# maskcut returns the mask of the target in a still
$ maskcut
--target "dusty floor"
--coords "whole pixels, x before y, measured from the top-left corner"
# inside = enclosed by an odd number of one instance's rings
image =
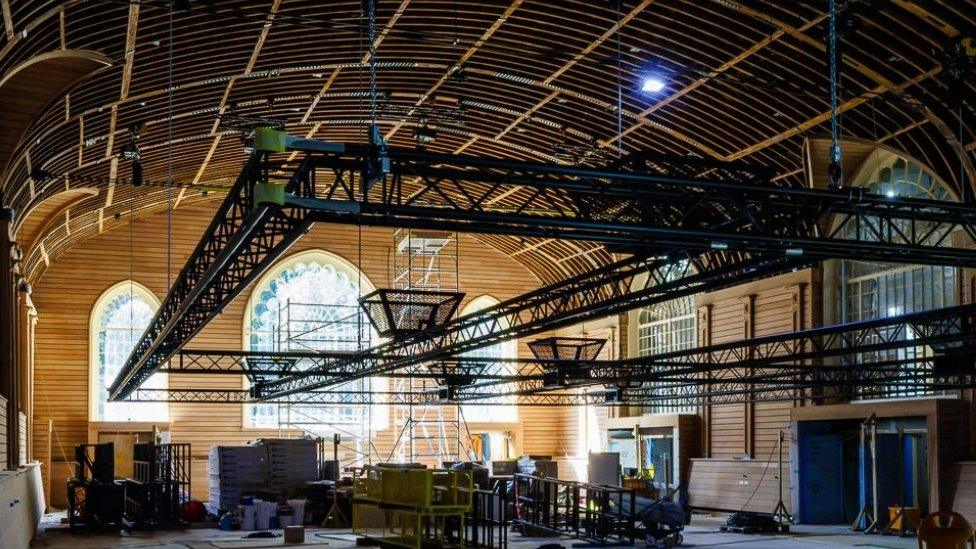
[[[795,526],[790,534],[774,535],[746,535],[720,532],[719,528],[725,517],[696,515],[685,533],[684,547],[703,547],[747,549],[782,548],[884,548],[897,549],[918,547],[915,538],[903,538],[852,533],[839,526]],[[224,532],[214,529],[205,528],[166,532],[125,534],[72,535],[62,530],[41,532],[33,544],[33,548],[95,549],[119,547],[157,549],[253,549],[284,546],[281,537],[271,540],[244,540],[242,532]],[[346,530],[331,530],[311,529],[306,532],[305,546],[335,549],[351,549],[355,547],[354,537]],[[572,549],[576,541],[569,539],[557,540],[550,538],[527,538],[513,532],[509,537],[510,549],[535,549],[541,545],[557,541],[567,549]]]

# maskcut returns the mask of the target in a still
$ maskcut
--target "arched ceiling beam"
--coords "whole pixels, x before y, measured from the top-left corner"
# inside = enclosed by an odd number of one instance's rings
[[[20,216],[14,234],[19,244],[25,249],[29,249],[32,243],[50,227],[56,219],[73,206],[86,199],[95,196],[100,192],[97,188],[85,187],[80,187],[58,193],[37,204],[29,211]]]
[[[806,23],[798,29],[794,29],[771,18],[767,17],[762,18],[780,28],[762,40],[747,48],[712,71],[665,98],[656,102],[640,113],[638,122],[626,128],[616,136],[600,142],[600,146],[605,148],[647,124],[648,116],[713,80],[762,50],[785,35],[801,34],[811,28],[822,22],[827,16],[820,16]]]
[[[784,140],[798,135],[830,120],[831,112],[826,111],[787,130],[729,155],[724,160],[733,161],[743,158]],[[936,67],[920,74],[898,85],[887,86],[881,85],[844,102],[839,105],[837,111],[841,114],[864,104],[886,93],[900,94],[906,89],[919,83],[941,72],[942,66]]]
[[[111,65],[111,59],[98,52],[79,50],[56,50],[37,55],[11,69],[0,78],[0,144],[0,165],[6,173],[11,153],[43,108],[77,81],[102,68]]]
[[[845,54],[844,59],[846,65],[875,82],[879,86],[867,94],[863,94],[843,104],[841,112],[854,108],[877,96],[887,93],[902,94],[905,89],[941,72],[942,68],[940,65],[901,85],[896,84],[868,66]],[[928,106],[922,106],[921,110],[927,120],[933,124],[947,141],[961,161],[967,178],[971,185],[976,185],[976,169],[964,146],[944,119]],[[826,44],[809,36],[803,32],[811,25],[806,25],[801,29],[794,29],[755,10],[739,5],[737,9],[748,15],[771,22],[779,27],[780,31],[784,32],[821,52],[826,53]],[[797,129],[804,131],[830,119],[830,113],[825,117],[819,116],[809,120],[786,132],[728,156],[727,160],[736,160],[781,140],[797,134],[791,132]],[[923,8],[912,2],[904,0],[895,0],[895,4],[912,14],[928,22],[939,22],[937,26],[948,38],[957,37],[960,32],[951,25],[936,18]],[[815,20],[817,24],[827,18],[828,14],[822,14]],[[958,181],[959,186],[963,185],[964,181]]]
[[[641,0],[638,4],[616,22],[608,29],[576,54],[542,81],[542,85],[549,86],[558,78],[576,65],[619,31],[656,0]],[[521,114],[511,123],[496,135],[496,139],[500,139],[524,121],[559,95],[560,91],[557,89]]]
[[[426,91],[414,105],[414,109],[422,104],[439,89],[444,85],[455,71],[460,69],[497,31],[512,14],[523,4],[525,0],[514,0],[506,9],[482,34],[478,40],[462,54],[456,63],[450,66],[446,72]],[[388,140],[392,138],[394,134],[402,128],[403,124],[397,123],[386,133],[385,138]],[[415,111],[411,110],[408,115],[412,114]]]

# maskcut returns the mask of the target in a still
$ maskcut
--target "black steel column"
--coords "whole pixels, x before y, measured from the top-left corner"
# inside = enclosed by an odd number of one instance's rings
[[[12,210],[3,207],[0,211],[0,392],[7,400],[7,435],[6,439],[7,449],[7,469],[13,469],[19,467],[19,438],[18,434],[19,390],[17,360],[17,306],[13,259],[14,247],[11,237]]]

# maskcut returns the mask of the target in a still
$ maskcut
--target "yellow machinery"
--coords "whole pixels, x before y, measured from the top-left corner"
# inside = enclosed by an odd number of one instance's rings
[[[417,549],[423,545],[460,546],[464,542],[456,535],[464,531],[464,515],[471,510],[473,489],[472,474],[467,471],[374,467],[370,466],[362,469],[354,479],[353,533],[381,543]]]

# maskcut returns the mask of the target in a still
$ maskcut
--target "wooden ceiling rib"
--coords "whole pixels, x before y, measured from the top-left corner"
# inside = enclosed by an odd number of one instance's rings
[[[625,0],[601,3],[584,0],[377,0],[377,82],[382,95],[377,120],[393,147],[415,147],[410,129],[425,124],[439,132],[430,150],[521,160],[569,162],[556,145],[584,150],[580,160],[593,166],[617,154],[639,150],[743,160],[773,167],[779,185],[805,185],[803,143],[808,137],[824,135],[828,121],[824,7],[820,0]],[[28,255],[35,278],[69,246],[116,224],[115,215],[130,206],[145,214],[219,196],[202,192],[232,181],[245,158],[239,139],[220,130],[219,119],[233,103],[240,115],[284,117],[290,132],[310,138],[360,142],[368,119],[369,44],[364,43],[360,0],[195,0],[188,12],[170,13],[165,0],[85,2],[80,0],[0,0],[5,25],[0,40],[0,76],[40,55],[68,48],[100,52],[114,65],[94,74],[30,116],[24,137],[0,149],[11,160],[0,184],[5,202],[23,216],[43,202],[77,186],[95,187],[100,194],[71,204],[63,222],[38,235]],[[844,135],[904,150],[956,188],[974,180],[971,155],[976,148],[976,119],[966,111],[960,137],[956,120],[932,104],[946,94],[940,59],[932,51],[976,25],[976,0],[895,0],[863,15],[860,30],[846,41],[842,74]],[[517,257],[544,280],[554,280],[610,261],[607,251],[583,243],[487,236],[482,240]],[[129,162],[117,159],[132,124],[146,124],[140,140],[147,180],[164,181],[167,174],[196,188],[181,188],[174,201],[162,201],[152,192],[143,197],[107,180],[129,175]],[[667,89],[655,96],[639,92],[640,79],[650,71],[666,77]],[[33,166],[67,178],[38,183],[29,177]],[[96,185],[80,175],[106,179]],[[959,180],[960,161],[967,180]],[[973,84],[964,87],[972,100]]]

